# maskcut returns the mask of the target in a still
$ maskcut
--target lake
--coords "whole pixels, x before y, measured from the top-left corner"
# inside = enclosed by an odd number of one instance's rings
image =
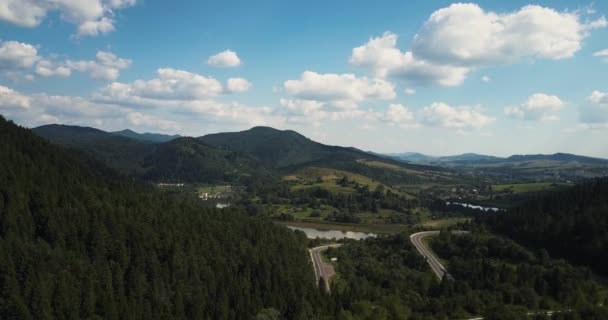
[[[359,240],[364,239],[370,237],[374,237],[377,235],[373,233],[356,232],[352,231],[328,230],[322,230],[311,228],[290,226],[286,226],[292,230],[298,230],[304,232],[309,239],[321,238],[326,239],[343,239],[345,238]]]

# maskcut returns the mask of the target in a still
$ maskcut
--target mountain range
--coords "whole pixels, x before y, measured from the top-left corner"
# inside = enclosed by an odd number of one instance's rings
[[[393,153],[385,155],[395,159],[412,163],[430,164],[437,165],[453,163],[467,164],[480,164],[512,162],[539,161],[544,161],[577,162],[591,164],[608,164],[608,159],[604,159],[565,153],[545,154],[521,155],[514,155],[507,157],[501,157],[472,153],[466,153],[458,155],[448,156],[432,156],[414,152],[407,152],[403,153]]]

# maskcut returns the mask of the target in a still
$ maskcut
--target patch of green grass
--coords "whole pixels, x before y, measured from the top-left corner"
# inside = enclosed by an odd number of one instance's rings
[[[206,193],[215,194],[225,192],[230,188],[226,186],[202,186],[197,188],[198,193]]]
[[[553,188],[561,186],[566,186],[570,184],[557,184],[549,182],[541,182],[539,183],[529,183],[511,184],[493,185],[492,187],[494,192],[505,192],[510,189],[514,193],[518,193],[535,192],[542,191]]]
[[[451,218],[432,220],[427,220],[419,225],[425,228],[435,229],[439,229],[449,227],[455,225],[459,223],[462,223],[470,220],[470,218],[466,218],[456,217],[455,218]]]
[[[356,192],[352,187],[346,187],[330,182],[320,182],[322,183],[303,184],[293,185],[290,189],[294,191],[303,190],[318,188],[322,188],[334,193],[346,193],[348,194]]]
[[[278,224],[307,228],[312,228],[320,230],[331,230],[350,231],[371,233],[384,234],[394,234],[403,232],[409,230],[409,226],[398,224],[369,224],[365,223],[355,224],[340,223],[321,221],[308,220],[304,221],[274,221]]]
[[[300,190],[318,187],[326,189],[331,192],[352,193],[355,191],[352,187],[344,187],[337,184],[339,180],[345,177],[351,182],[367,186],[372,191],[376,189],[379,185],[383,185],[385,189],[397,194],[402,194],[410,198],[414,198],[413,196],[403,193],[396,189],[379,182],[366,176],[345,171],[327,168],[312,167],[308,167],[291,174],[283,177],[284,180],[293,183],[292,190]]]

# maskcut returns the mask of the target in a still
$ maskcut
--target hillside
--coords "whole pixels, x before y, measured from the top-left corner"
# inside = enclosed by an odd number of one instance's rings
[[[32,129],[35,133],[57,144],[82,151],[118,171],[124,174],[154,182],[186,182],[213,183],[242,181],[244,177],[270,174],[256,159],[238,152],[213,147],[193,138],[178,138],[162,143],[148,142],[125,137],[93,128],[59,125],[48,125]]]
[[[565,258],[574,263],[589,266],[604,276],[608,275],[608,264],[606,259],[597,259],[608,255],[608,177],[589,181],[567,189],[532,199],[525,204],[504,214],[487,216],[480,220],[495,230],[534,248],[547,250],[551,256]]]
[[[194,138],[178,138],[171,141],[158,145],[150,154],[146,155],[143,165],[147,172],[143,176],[145,180],[173,182],[199,182],[204,181],[209,183],[230,182],[241,182],[249,180],[254,176],[268,176],[272,174],[261,165],[259,161],[248,155],[230,150],[214,148]]]
[[[203,209],[199,200],[159,192],[112,177],[95,174],[74,154],[51,144],[0,117],[0,284],[0,319],[251,319],[264,309],[275,309],[283,318],[319,318],[311,305],[319,299],[309,259],[302,236],[263,220],[249,218],[234,210]]]
[[[202,141],[211,145],[222,147],[250,154],[254,156],[270,166],[277,168],[283,168],[299,166],[312,162],[340,160],[354,160],[362,158],[375,158],[375,156],[353,148],[349,148],[325,145],[311,140],[294,131],[288,130],[283,131],[267,127],[255,127],[248,130],[239,132],[220,133],[207,135],[199,138]]]
[[[153,133],[139,133],[129,129],[119,131],[111,132],[113,134],[129,138],[143,141],[154,142],[167,142],[182,136],[178,135],[169,135]]]
[[[33,128],[32,131],[38,135],[45,138],[54,143],[73,149],[79,150],[90,156],[99,160],[108,166],[117,170],[122,173],[137,176],[141,175],[145,171],[143,167],[143,162],[146,155],[152,152],[155,148],[154,144],[116,135],[95,128],[52,124]]]

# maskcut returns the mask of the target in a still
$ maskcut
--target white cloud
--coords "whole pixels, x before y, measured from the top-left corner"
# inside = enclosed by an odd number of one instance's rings
[[[29,97],[17,92],[10,88],[6,87],[0,85],[0,109],[11,109],[16,108],[25,109],[29,109],[31,105],[31,100]]]
[[[106,34],[115,31],[114,20],[106,17],[103,17],[98,20],[94,21],[86,21],[79,25],[78,30],[77,36],[96,36],[102,34]]]
[[[387,122],[393,125],[399,125],[403,127],[412,127],[416,126],[414,114],[405,106],[401,104],[390,104],[384,114],[381,118],[382,121]]]
[[[409,83],[416,85],[424,85],[436,83],[446,86],[455,86],[461,84],[470,70],[464,67],[434,64],[428,61],[414,57],[413,53],[409,51],[402,53],[396,46],[398,35],[386,31],[381,37],[372,38],[364,45],[353,49],[349,62],[353,65],[371,69],[374,74],[379,77],[389,77],[393,76],[404,80]]]
[[[306,100],[312,100],[331,103],[335,107],[341,109],[352,109],[357,107],[357,104],[367,100],[389,100],[394,99],[396,95],[394,85],[387,81],[380,79],[369,79],[366,77],[359,78],[352,74],[321,74],[310,71],[305,71],[299,80],[288,80],[284,82],[284,91],[299,99]]]
[[[177,122],[170,120],[162,119],[157,117],[144,114],[137,112],[131,112],[126,115],[126,117],[129,123],[135,126],[139,127],[143,127],[156,129],[158,128],[164,131],[179,130],[179,126]]]
[[[32,45],[15,41],[0,41],[0,69],[29,68],[40,58],[38,55],[37,49]]]
[[[69,77],[71,74],[71,69],[63,64],[54,62],[46,59],[41,59],[36,65],[34,72],[38,75],[46,77],[54,76],[63,77]]]
[[[596,90],[588,97],[589,105],[583,106],[579,109],[579,119],[585,126],[585,128],[592,129],[604,128],[608,128],[608,92],[602,92]]]
[[[114,82],[105,87],[95,96],[98,100],[107,101],[116,101],[124,103],[140,104],[145,105],[147,100],[163,100],[187,100],[202,99],[216,96],[221,94],[223,90],[221,83],[215,79],[186,71],[169,68],[161,68],[157,70],[156,77],[150,80],[137,80],[131,83],[126,83]]]
[[[486,83],[488,83],[492,81],[491,77],[490,77],[486,75],[485,75],[481,77],[481,80]]]
[[[420,121],[424,124],[431,126],[436,126],[457,129],[479,129],[494,122],[495,118],[487,116],[474,108],[466,107],[453,107],[444,103],[438,102],[426,107],[420,112]]]
[[[525,57],[555,59],[571,58],[581,47],[582,42],[591,29],[606,27],[606,20],[602,18],[591,22],[581,22],[581,13],[573,12],[559,12],[553,9],[534,5],[528,5],[515,12],[509,13],[497,13],[485,11],[476,4],[466,4],[458,3],[434,12],[415,37],[413,47],[415,53],[432,61],[457,65],[473,66],[511,63]]]
[[[208,58],[207,63],[210,65],[220,67],[235,67],[240,65],[242,60],[237,56],[236,52],[230,50],[226,50]]]
[[[601,61],[608,62],[608,49],[606,49],[598,51],[593,54],[594,57],[598,57],[603,60]]]
[[[243,78],[229,78],[227,81],[227,89],[229,92],[236,93],[246,92],[247,91],[251,88],[252,84],[247,80]]]
[[[404,91],[404,93],[407,95],[414,95],[416,94],[416,90],[415,89],[407,88]]]
[[[511,117],[528,120],[558,120],[556,113],[567,105],[557,96],[540,93],[537,93],[530,96],[527,101],[519,106],[513,107],[505,107],[505,114]]]
[[[603,18],[591,21],[582,21],[584,12],[559,12],[553,9],[539,6],[526,6],[515,12],[509,13],[486,12],[476,4],[466,4],[458,3],[434,12],[415,36],[411,49],[403,52],[397,46],[397,34],[387,32],[379,37],[372,38],[364,45],[353,49],[350,59],[351,64],[371,69],[379,77],[398,77],[410,83],[419,85],[438,84],[445,86],[461,85],[470,71],[487,66],[515,63],[527,58],[562,59],[571,57],[580,50],[583,41],[592,29],[607,27],[607,21]]]
[[[86,61],[82,60],[78,61],[67,60],[66,65],[71,69],[86,73],[92,78],[96,80],[112,81],[117,79],[120,74],[120,70],[129,67],[132,61],[128,59],[121,58],[110,52],[99,51],[96,55],[96,60],[92,60]]]
[[[49,12],[58,12],[62,19],[77,26],[78,30],[76,36],[92,36],[100,34],[104,34],[115,30],[113,16],[115,11],[121,9],[135,5],[136,1],[132,0],[82,0],[78,1],[62,0],[49,1],[43,0],[3,0],[0,4],[0,19],[13,24],[23,27],[36,27],[45,19]]]

